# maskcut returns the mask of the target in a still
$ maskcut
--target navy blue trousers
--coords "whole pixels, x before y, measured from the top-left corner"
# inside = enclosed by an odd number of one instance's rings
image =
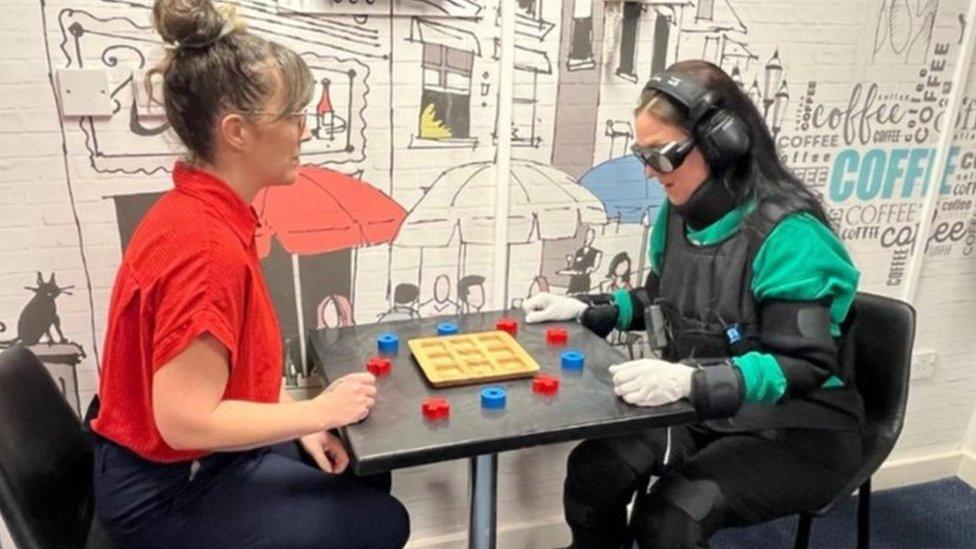
[[[193,463],[162,464],[149,461],[113,442],[96,437],[94,478],[96,511],[103,527],[120,547],[157,548],[363,548],[401,548],[409,537],[409,518],[403,505],[389,494],[390,474],[359,478],[350,474],[330,475],[323,472],[302,455],[294,442],[242,452],[215,453]]]

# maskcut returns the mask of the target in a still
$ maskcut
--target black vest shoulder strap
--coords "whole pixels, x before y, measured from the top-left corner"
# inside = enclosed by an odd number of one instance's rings
[[[758,233],[753,236],[760,242],[764,241],[778,224],[786,217],[794,212],[780,205],[769,202],[761,202],[757,208],[752,212],[751,216],[760,216],[763,222],[756,224],[760,227]]]

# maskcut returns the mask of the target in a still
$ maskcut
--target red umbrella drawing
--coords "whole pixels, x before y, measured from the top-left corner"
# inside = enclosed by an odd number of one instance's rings
[[[299,334],[304,334],[305,328],[301,304],[301,288],[298,256],[319,254],[392,242],[407,212],[390,197],[368,183],[342,173],[316,166],[301,166],[294,184],[261,189],[252,203],[261,221],[255,235],[259,258],[265,258],[270,254],[272,237],[276,237],[283,249],[292,255],[293,279],[295,290]],[[303,337],[299,337],[302,361],[304,366],[306,353]]]
[[[276,237],[284,249],[290,253],[300,255],[317,254],[390,242],[395,236],[406,214],[405,210],[389,196],[367,183],[339,172],[315,166],[302,166],[294,183],[290,185],[264,188],[256,196],[252,204],[261,220],[261,226],[257,229],[256,238],[259,256],[263,258],[270,254],[272,236]]]

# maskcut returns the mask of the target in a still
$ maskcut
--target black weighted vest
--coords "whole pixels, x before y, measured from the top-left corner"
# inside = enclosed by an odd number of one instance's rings
[[[762,203],[750,215],[763,215],[770,221],[761,232],[748,229],[744,220],[741,228],[728,238],[716,244],[700,246],[688,241],[685,222],[673,208],[669,210],[665,254],[659,277],[656,303],[661,307],[666,324],[668,344],[663,351],[663,358],[670,361],[693,359],[724,358],[762,350],[760,335],[760,310],[751,289],[754,259],[765,240],[780,221],[792,212],[776,205]],[[853,385],[853,354],[842,338],[837,338],[839,358],[846,387],[814,390],[804,398],[784,400],[775,404],[746,403],[733,418],[708,422],[711,427],[723,430],[745,430],[792,427],[833,428],[855,428],[862,422],[863,408],[860,397]]]

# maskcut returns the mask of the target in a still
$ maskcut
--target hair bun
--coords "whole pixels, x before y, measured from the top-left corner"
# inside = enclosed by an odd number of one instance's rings
[[[191,48],[202,48],[212,44],[238,27],[234,8],[216,7],[211,0],[155,0],[153,11],[153,22],[157,31],[165,42]]]

